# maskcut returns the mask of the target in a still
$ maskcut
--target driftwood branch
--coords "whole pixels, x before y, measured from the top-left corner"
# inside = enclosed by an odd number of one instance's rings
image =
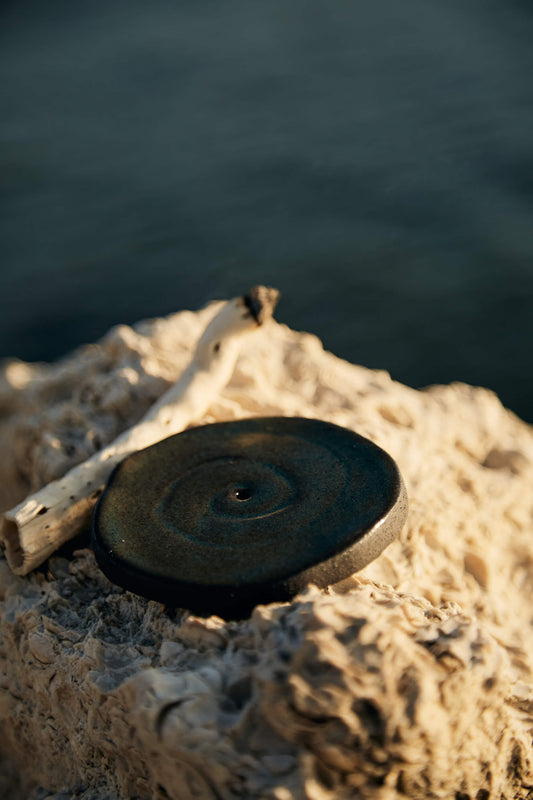
[[[154,405],[137,425],[126,431],[106,447],[87,460],[72,469],[60,479],[52,482],[4,514],[0,529],[0,539],[4,542],[9,565],[16,574],[25,575],[44,561],[60,546],[79,532],[89,520],[95,503],[112,469],[126,456],[181,431],[202,416],[231,378],[239,352],[242,335],[256,329],[271,317],[279,296],[277,290],[259,286],[253,289],[246,295],[226,302],[209,324],[199,341],[190,364],[177,382]]]

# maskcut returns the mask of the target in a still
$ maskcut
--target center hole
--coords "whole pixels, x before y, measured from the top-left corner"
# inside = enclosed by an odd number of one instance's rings
[[[236,500],[241,501],[246,501],[251,498],[252,492],[250,488],[242,486],[240,487],[235,487],[233,490],[233,495]]]

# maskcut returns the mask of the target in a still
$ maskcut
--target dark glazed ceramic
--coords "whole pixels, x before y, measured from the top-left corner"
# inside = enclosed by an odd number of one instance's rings
[[[324,587],[351,575],[376,558],[400,531],[407,517],[407,497],[398,468],[390,456],[367,439],[337,425],[310,419],[277,417],[247,419],[192,428],[127,457],[113,472],[93,515],[93,543],[99,566],[112,581],[138,594],[175,606],[232,617],[244,617],[256,603],[289,599],[311,582]]]

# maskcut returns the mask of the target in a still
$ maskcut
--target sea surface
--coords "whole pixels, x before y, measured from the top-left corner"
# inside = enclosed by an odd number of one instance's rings
[[[354,362],[390,371],[394,378],[415,386],[459,380],[490,387],[523,418],[533,422],[533,3],[529,0],[271,0],[263,4],[242,0],[93,0],[88,4],[65,0],[9,0],[1,5],[0,39],[0,355],[48,361],[104,334],[111,325],[201,306],[210,299],[240,294],[258,282],[282,289],[278,320],[319,335],[328,349]]]

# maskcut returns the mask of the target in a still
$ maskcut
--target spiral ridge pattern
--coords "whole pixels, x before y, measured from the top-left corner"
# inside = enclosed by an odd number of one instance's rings
[[[187,605],[187,597],[203,593],[233,596],[275,593],[291,595],[309,580],[324,585],[360,568],[383,549],[393,536],[382,520],[396,508],[396,522],[405,520],[396,506],[406,506],[401,476],[391,458],[370,441],[328,422],[295,418],[256,418],[189,429],[129,457],[113,473],[95,514],[93,529],[96,552],[102,567],[113,579],[126,575],[126,585],[144,595],[174,597],[177,604]]]

